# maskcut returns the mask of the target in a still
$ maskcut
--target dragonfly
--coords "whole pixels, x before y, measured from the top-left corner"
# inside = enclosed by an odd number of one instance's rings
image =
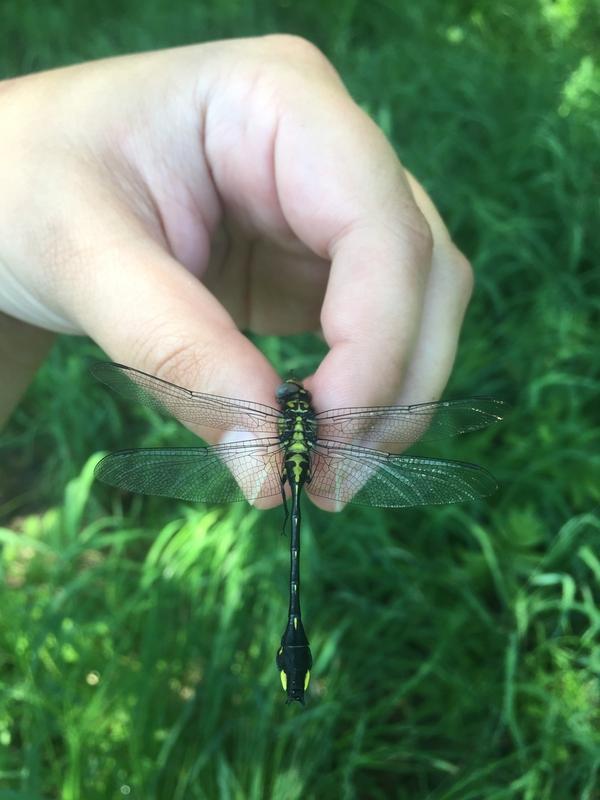
[[[278,407],[192,391],[132,368],[115,363],[99,362],[91,367],[93,375],[124,398],[171,415],[195,431],[222,431],[221,443],[210,446],[127,449],[107,454],[96,466],[95,478],[124,491],[209,503],[281,499],[290,522],[290,562],[288,618],[275,661],[288,702],[305,702],[313,661],[301,614],[300,579],[301,494],[334,502],[339,506],[350,504],[395,508],[462,502],[484,497],[497,490],[496,479],[483,467],[464,462],[407,455],[402,452],[415,443],[435,441],[481,429],[502,420],[504,402],[484,397],[406,405],[335,409],[315,412],[310,392],[298,381],[289,378],[274,393]]]

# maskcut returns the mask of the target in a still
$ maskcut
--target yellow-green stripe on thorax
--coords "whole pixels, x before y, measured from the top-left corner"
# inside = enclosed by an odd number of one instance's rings
[[[309,463],[309,444],[306,433],[306,422],[312,411],[307,400],[295,398],[290,400],[285,404],[284,413],[287,420],[287,433],[285,437],[285,461],[288,474],[297,485],[303,483],[308,473]]]

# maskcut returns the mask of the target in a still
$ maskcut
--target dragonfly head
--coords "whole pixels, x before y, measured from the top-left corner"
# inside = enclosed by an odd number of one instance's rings
[[[290,620],[282,638],[281,645],[276,656],[276,664],[279,671],[282,686],[287,695],[287,704],[296,701],[304,704],[304,696],[309,684],[312,659],[308,641],[300,619],[294,616]]]
[[[293,379],[288,379],[276,389],[276,398],[280,406],[284,406],[291,401],[298,400],[302,400],[311,403],[311,394],[299,383]]]

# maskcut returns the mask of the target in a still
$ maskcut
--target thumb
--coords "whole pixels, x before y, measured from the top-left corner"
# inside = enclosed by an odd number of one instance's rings
[[[245,398],[273,406],[278,377],[269,362],[237,328],[232,318],[207,288],[150,238],[144,238],[119,248],[118,253],[106,251],[97,254],[87,266],[84,284],[78,287],[72,299],[71,317],[105,350],[111,359],[195,391],[235,398]]]

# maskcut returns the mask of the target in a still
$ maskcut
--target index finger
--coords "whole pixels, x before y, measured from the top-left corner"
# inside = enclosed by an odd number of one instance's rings
[[[321,327],[330,350],[315,374],[307,382],[318,410],[341,406],[382,405],[396,400],[418,333],[432,254],[432,238],[429,226],[415,202],[402,167],[386,137],[338,84],[321,100],[312,96],[310,109],[299,91],[293,111],[281,117],[274,157],[281,208],[292,230],[316,253],[332,262],[321,314]]]
[[[337,407],[385,405],[396,402],[419,332],[426,283],[431,261],[431,246],[427,231],[423,233],[405,220],[398,219],[395,231],[374,220],[369,224],[358,224],[346,232],[334,249],[330,276],[321,313],[322,330],[330,350],[309,383],[321,410]]]

